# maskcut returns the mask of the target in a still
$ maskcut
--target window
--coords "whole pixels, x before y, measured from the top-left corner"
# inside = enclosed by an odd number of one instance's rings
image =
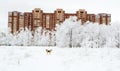
[[[19,19],[19,22],[22,22],[23,20],[24,19]]]
[[[11,27],[11,23],[9,23],[8,26]]]
[[[17,16],[17,12],[16,11],[12,13],[14,13],[14,16]]]
[[[102,19],[103,23],[107,22],[106,21],[106,18],[104,16]]]
[[[106,16],[106,14],[102,14],[102,16]]]
[[[14,18],[14,24],[17,24],[17,18]]]
[[[17,26],[15,22],[14,24],[14,33],[16,30],[16,26]]]
[[[25,14],[21,13],[20,12],[20,16],[23,16]]]
[[[40,23],[40,20],[37,21]]]
[[[84,12],[79,12],[82,13]]]
[[[23,19],[23,16],[20,16],[20,19]]]
[[[12,22],[12,18],[10,16],[9,18],[9,22]]]
[[[111,14],[108,14],[108,16],[111,16]]]
[[[96,18],[100,18],[99,14],[98,16],[97,14]]]
[[[17,17],[14,17],[14,20],[17,20]]]
[[[93,19],[93,16],[91,14],[91,19]]]
[[[108,22],[111,22],[111,18],[108,17]]]
[[[61,11],[58,11],[58,13],[61,13]]]
[[[8,16],[12,16],[12,12],[7,13],[10,15]]]
[[[18,21],[14,20],[14,24],[17,24],[17,22]]]
[[[34,11],[37,12],[39,12],[39,10]]]
[[[47,15],[46,18],[46,28],[49,28],[49,15]]]
[[[37,21],[35,19],[34,24],[37,25]]]
[[[19,26],[22,27],[23,25],[23,20],[19,21]]]
[[[40,18],[40,17],[39,13],[35,13],[34,16],[34,18]]]

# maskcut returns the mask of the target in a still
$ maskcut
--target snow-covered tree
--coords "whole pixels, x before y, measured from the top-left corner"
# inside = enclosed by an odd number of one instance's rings
[[[26,28],[27,29],[22,29],[18,32],[16,32],[12,34],[9,29],[5,32],[0,32],[0,45],[6,45],[11,46],[9,45],[24,46],[32,45],[39,46],[52,46],[69,47],[77,47],[92,48],[96,48],[111,47],[115,47],[120,48],[120,28],[119,30],[120,23],[118,22],[111,23],[111,25],[100,24],[96,23],[87,22],[82,25],[80,20],[78,21],[77,22],[77,17],[73,16],[75,17],[70,17],[70,18],[65,20],[64,22],[60,24],[56,24],[56,28],[54,29],[57,31],[51,31],[44,29],[43,29],[40,27],[33,31],[31,31]]]

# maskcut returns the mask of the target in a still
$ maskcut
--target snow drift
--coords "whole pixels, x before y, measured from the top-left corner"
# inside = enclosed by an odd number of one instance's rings
[[[8,31],[6,32],[1,32],[0,35],[0,45],[5,45],[9,46],[13,45],[20,46],[32,46],[30,45],[39,46],[51,46],[68,47],[78,47],[95,48],[112,47],[120,47],[120,27],[119,29],[120,23],[118,22],[110,23],[110,25],[101,24],[100,26],[98,23],[95,23],[87,22],[83,25],[81,25],[81,22],[76,20],[78,18],[74,17],[69,17],[71,18],[64,20],[66,21],[60,24],[56,24],[56,31],[49,31],[44,29],[42,32],[41,29],[43,28],[39,27],[34,33],[34,37],[32,32],[26,28],[26,30],[21,30],[20,33],[16,33],[12,34]]]

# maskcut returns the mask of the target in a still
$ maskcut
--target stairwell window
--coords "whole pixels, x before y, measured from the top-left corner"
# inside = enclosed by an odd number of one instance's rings
[[[47,15],[46,18],[46,28],[49,28],[49,24],[50,20],[49,19],[49,15]]]

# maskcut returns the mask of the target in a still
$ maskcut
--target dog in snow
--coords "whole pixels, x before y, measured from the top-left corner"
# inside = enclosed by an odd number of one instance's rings
[[[46,49],[46,53],[49,54],[51,54],[52,50],[53,49]]]

